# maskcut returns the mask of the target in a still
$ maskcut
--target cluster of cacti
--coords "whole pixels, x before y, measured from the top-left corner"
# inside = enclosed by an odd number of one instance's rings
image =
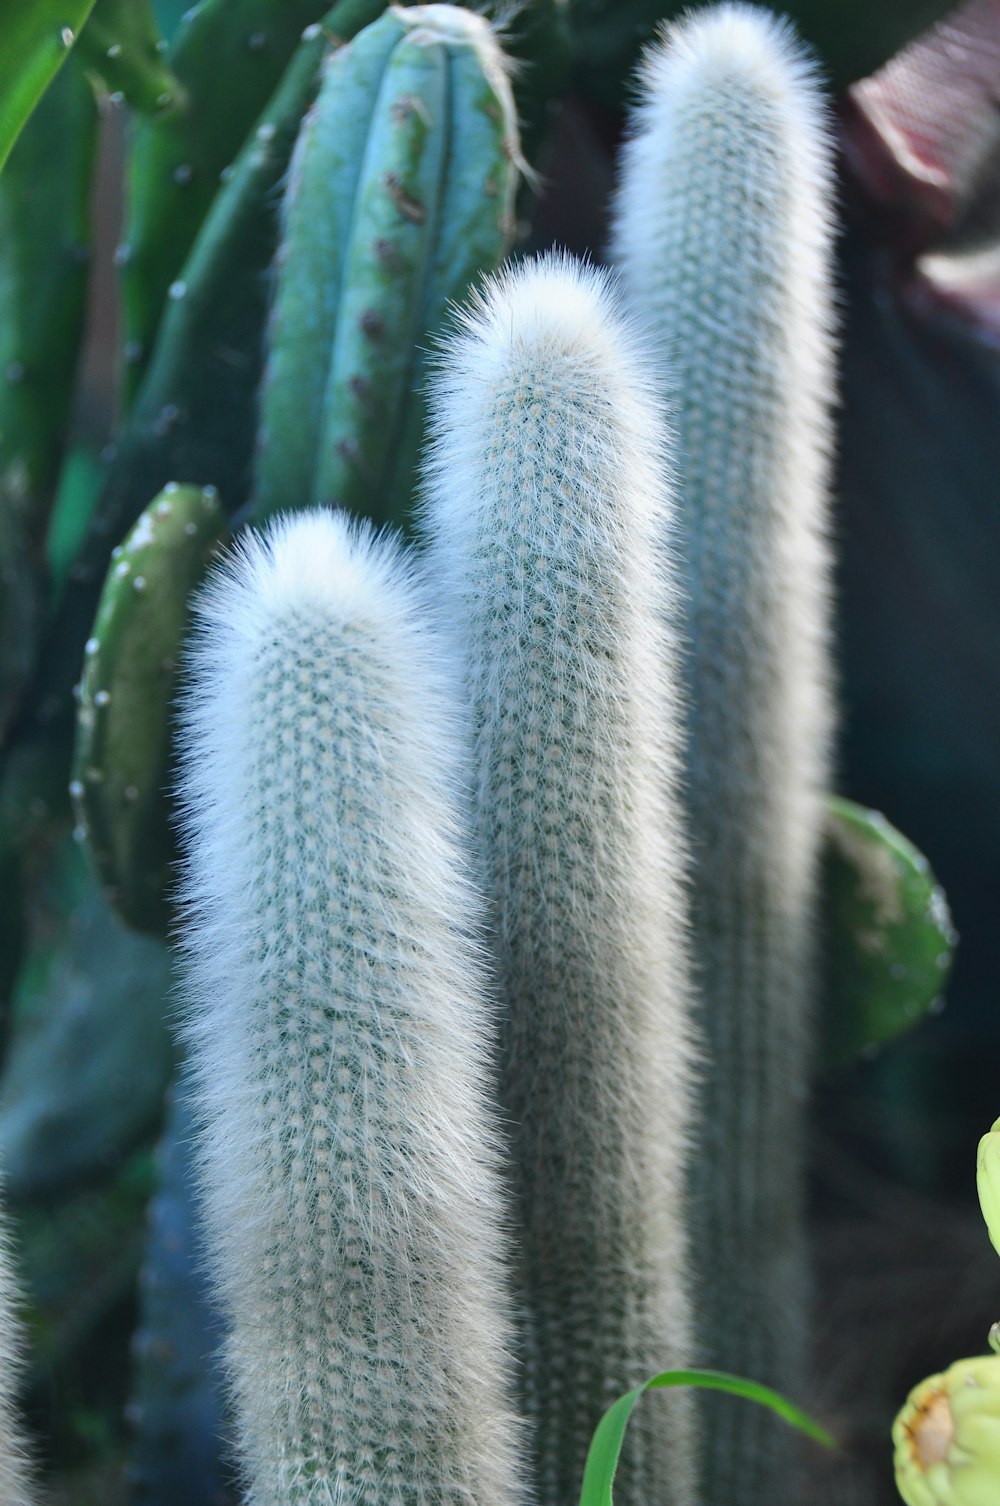
[[[832,1054],[885,1038],[938,994],[948,916],[893,833],[824,791],[831,776],[826,495],[833,375],[829,142],[820,86],[790,30],[766,11],[729,3],[674,23],[647,54],[623,152],[607,270],[564,255],[528,256],[534,204],[573,49],[589,70],[601,33],[614,32],[608,76],[635,60],[636,16],[547,0],[497,20],[455,5],[201,0],[161,48],[150,10],[102,0],[0,173],[0,871],[11,892],[0,957],[11,1010],[0,1073],[0,1126],[40,1378],[85,1419],[52,1445],[65,1470],[103,1406],[104,1452],[117,1462],[121,1432],[101,1399],[80,1380],[88,1355],[113,1343],[138,1275],[139,1327],[130,1359],[132,1500],[158,1506],[212,1501],[236,1479],[253,1506],[531,1501],[567,1506],[602,1412],[664,1366],[713,1365],[809,1398],[804,1205],[807,1094],[824,1013]],[[659,1396],[632,1423],[615,1484],[622,1506],[797,1506],[800,1486],[778,1426],[743,1401]],[[87,260],[75,251],[92,165],[92,103],[81,70],[139,118],[129,144],[123,233],[121,421],[93,476],[64,460]],[[9,1362],[0,1271],[0,1506],[17,1371]],[[73,119],[74,154],[62,178],[40,176],[51,135]]]

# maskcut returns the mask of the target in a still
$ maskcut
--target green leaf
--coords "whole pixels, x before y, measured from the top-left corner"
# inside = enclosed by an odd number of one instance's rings
[[[94,0],[5,0],[0,9],[0,168],[4,162],[14,142],[45,89],[65,59],[93,5]]]
[[[605,1412],[594,1433],[588,1453],[579,1506],[611,1506],[613,1483],[628,1423],[633,1409],[645,1392],[654,1389],[688,1386],[724,1392],[756,1402],[772,1410],[793,1426],[825,1447],[836,1448],[836,1442],[817,1422],[777,1392],[763,1385],[722,1372],[700,1369],[677,1369],[660,1373],[621,1397]]]
[[[823,867],[827,991],[824,1024],[824,1061],[837,1066],[905,1031],[923,1017],[940,997],[949,972],[956,937],[945,898],[923,855],[880,814],[843,799],[830,799]]]

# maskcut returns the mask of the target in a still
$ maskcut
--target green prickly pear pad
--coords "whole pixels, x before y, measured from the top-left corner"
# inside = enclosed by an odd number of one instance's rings
[[[827,991],[825,1005],[823,1060],[829,1065],[842,1065],[907,1029],[933,1009],[942,996],[957,938],[942,888],[937,883],[924,856],[880,814],[839,798],[829,799],[823,875]]]
[[[119,547],[114,551],[84,661],[70,789],[80,838],[87,842],[102,880],[127,923],[163,935],[169,922],[169,876],[176,848],[169,813],[173,689],[178,652],[188,621],[190,594],[229,531],[216,489],[170,484],[147,507]]]

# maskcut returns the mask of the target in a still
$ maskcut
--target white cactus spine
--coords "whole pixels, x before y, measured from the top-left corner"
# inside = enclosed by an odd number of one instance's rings
[[[18,1295],[5,1219],[0,1208],[0,1503],[4,1506],[33,1506],[36,1496],[32,1487],[28,1462],[28,1455],[17,1407],[18,1391],[22,1373],[21,1332],[17,1311]]]
[[[817,866],[832,728],[826,499],[833,385],[830,145],[816,78],[787,26],[762,9],[730,4],[699,12],[666,29],[645,59],[642,96],[625,149],[612,246],[630,304],[672,366],[670,384],[679,430],[684,548],[689,564],[690,807],[695,860],[692,918],[709,1060],[694,1187],[700,1274],[699,1359],[803,1394],[806,1284],[803,1215],[806,1092],[811,1056]],[[743,1403],[718,1401],[708,1427],[707,1499],[731,1506],[796,1499],[773,1421]]]
[[[397,549],[331,514],[306,514],[246,543],[202,597],[190,671],[183,778],[187,844],[186,1022],[198,1111],[204,1216],[216,1284],[231,1325],[226,1354],[250,1506],[505,1506],[520,1499],[503,1265],[505,1242],[493,1122],[484,1091],[489,1023],[473,930],[480,917],[463,865],[455,798],[457,722],[440,639],[421,614],[426,606]]]
[[[662,1367],[690,1362],[685,1180],[693,1055],[682,885],[686,851],[673,804],[680,735],[673,669],[669,472],[660,410],[635,340],[602,274],[548,257],[492,279],[447,350],[432,393],[435,443],[426,478],[431,574],[453,609],[473,709],[474,771],[480,853],[493,919],[502,1002],[501,1103],[511,1127],[527,1410],[537,1432],[536,1481],[542,1506],[567,1506],[577,1497],[591,1431],[612,1399]],[[693,1497],[691,1407],[676,1392],[671,1406],[641,1408],[632,1421],[615,1490],[619,1506],[690,1502]]]

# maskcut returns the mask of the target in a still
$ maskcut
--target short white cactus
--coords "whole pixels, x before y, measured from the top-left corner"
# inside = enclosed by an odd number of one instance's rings
[[[27,1451],[17,1407],[17,1397],[22,1371],[20,1328],[17,1312],[18,1292],[4,1219],[0,1209],[0,1503],[4,1506],[32,1506],[36,1499],[31,1483]]]
[[[463,864],[455,796],[459,739],[446,653],[427,619],[427,606],[397,548],[331,514],[305,514],[245,543],[202,598],[189,672],[182,793],[186,806],[186,1025],[198,1111],[204,1216],[215,1280],[230,1326],[226,1356],[250,1506],[508,1506],[521,1498],[510,1376],[502,1217],[494,1129],[484,1090],[489,1020],[476,944],[477,906]]]
[[[472,707],[478,839],[493,921],[502,1008],[501,1102],[511,1127],[527,1412],[537,1431],[536,1481],[542,1506],[565,1506],[577,1497],[591,1432],[610,1401],[660,1368],[691,1361],[685,1163],[688,1151],[693,1050],[684,927],[685,848],[675,808],[680,722],[674,667],[670,473],[662,414],[651,392],[651,376],[603,275],[552,256],[492,279],[446,351],[433,391],[434,445],[427,476],[430,575],[451,605]],[[654,1402],[634,1417],[615,1488],[620,1506],[693,1500],[691,1407],[676,1392],[663,1410]]]
[[[688,563],[691,831],[695,854],[693,924],[709,1061],[693,1199],[700,1274],[699,1357],[802,1395],[805,1325],[804,1197],[805,1103],[811,1055],[818,856],[830,759],[829,570],[825,517],[833,385],[830,148],[818,82],[788,27],[765,10],[729,4],[693,14],[667,29],[647,56],[616,204],[613,251],[630,305],[667,359],[679,433],[684,551]],[[706,1498],[730,1506],[797,1500],[775,1423],[756,1408],[712,1401]]]

